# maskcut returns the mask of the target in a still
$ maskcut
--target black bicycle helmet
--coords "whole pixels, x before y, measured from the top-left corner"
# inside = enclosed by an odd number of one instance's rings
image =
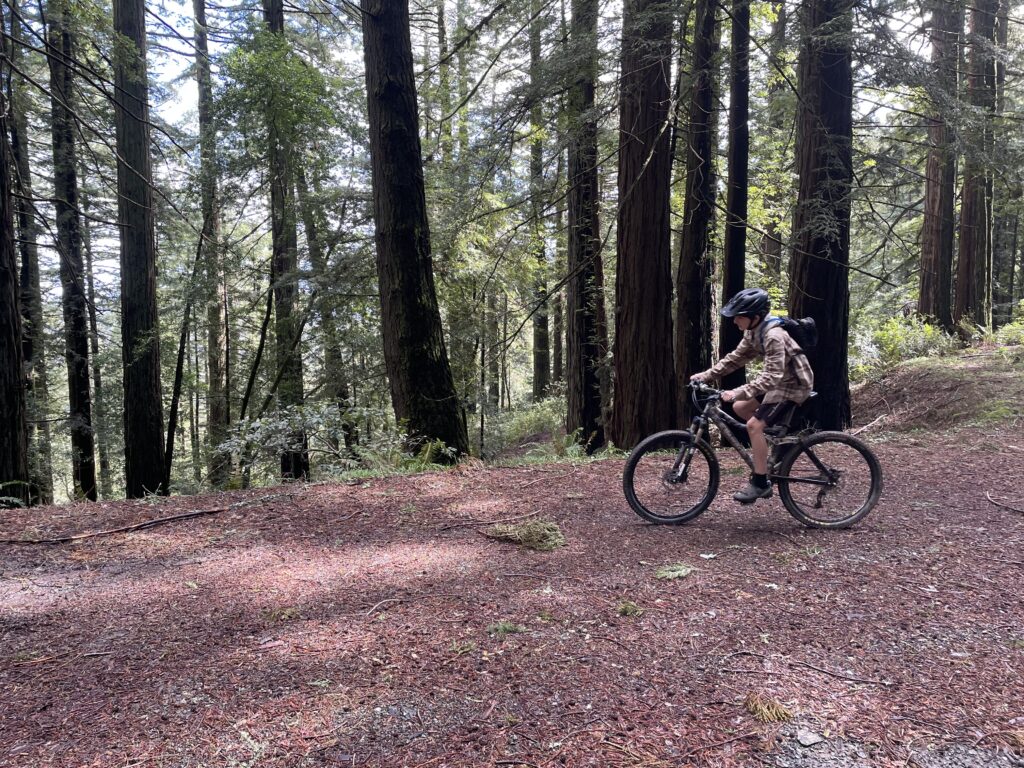
[[[752,317],[756,316],[765,317],[770,311],[770,298],[765,290],[758,288],[747,288],[738,292],[721,308],[720,313],[723,317],[730,318],[738,316]]]

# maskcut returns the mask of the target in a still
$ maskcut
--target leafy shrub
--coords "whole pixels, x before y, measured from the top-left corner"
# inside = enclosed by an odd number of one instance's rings
[[[1020,345],[1024,344],[1024,318],[1003,326],[996,331],[996,341],[1001,345]]]
[[[564,396],[555,395],[498,416],[493,421],[499,442],[507,444],[517,444],[531,436],[548,433],[554,434],[563,430],[566,411],[566,402]]]
[[[862,379],[877,369],[890,367],[902,361],[920,357],[930,357],[952,354],[960,345],[956,338],[944,332],[941,328],[914,317],[891,317],[876,327],[863,329],[854,333],[851,344],[850,357],[851,379]]]

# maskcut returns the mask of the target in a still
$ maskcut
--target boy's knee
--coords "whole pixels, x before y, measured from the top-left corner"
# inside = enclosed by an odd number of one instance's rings
[[[766,426],[766,423],[755,416],[751,416],[746,423],[748,432],[753,433],[758,433],[762,432]]]

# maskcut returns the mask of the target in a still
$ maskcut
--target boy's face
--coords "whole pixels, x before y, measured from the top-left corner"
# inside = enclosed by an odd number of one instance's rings
[[[749,329],[753,321],[753,318],[738,315],[733,318],[734,322],[739,329],[744,332]]]

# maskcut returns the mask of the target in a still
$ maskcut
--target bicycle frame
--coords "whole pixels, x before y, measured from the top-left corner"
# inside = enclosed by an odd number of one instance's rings
[[[707,443],[711,446],[709,424],[713,423],[717,426],[726,442],[737,452],[751,470],[753,472],[753,459],[750,451],[744,448],[732,429],[745,430],[745,425],[722,410],[718,404],[718,399],[709,400],[702,412],[695,415],[691,423],[691,431],[694,436],[694,440],[698,441],[703,437]]]
[[[695,442],[703,438],[711,446],[709,427],[712,423],[717,426],[724,439],[739,455],[750,470],[754,471],[753,459],[750,451],[743,447],[733,430],[737,429],[742,430],[746,429],[745,425],[722,410],[717,397],[708,401],[703,410],[694,417],[691,423],[691,431]],[[774,481],[785,481],[815,485],[827,486],[833,479],[833,471],[824,465],[812,451],[807,452],[808,457],[826,479],[777,475],[773,471],[782,458],[779,448],[784,445],[795,446],[800,442],[798,437],[787,438],[788,426],[770,428],[775,434],[769,434],[766,430],[766,437],[769,441],[768,478]],[[681,456],[683,465],[680,477],[685,479],[692,453],[684,451],[686,456]]]

